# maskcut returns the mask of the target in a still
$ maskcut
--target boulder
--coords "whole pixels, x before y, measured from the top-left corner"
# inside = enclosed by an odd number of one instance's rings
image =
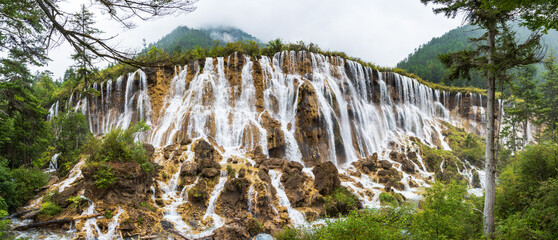
[[[282,131],[280,122],[270,116],[269,112],[265,111],[261,116],[261,122],[262,126],[266,129],[267,133],[268,153],[270,157],[279,158],[285,158],[285,141],[283,131]]]
[[[250,181],[245,178],[229,178],[226,182],[222,192],[219,197],[217,204],[219,207],[217,212],[221,215],[228,218],[232,218],[236,216],[239,211],[248,211],[247,201],[248,203],[247,192],[250,185]]]
[[[57,192],[57,191],[52,195],[51,200],[53,202],[57,205],[63,208],[69,207],[70,203],[68,200],[71,196],[73,196],[77,195],[78,188],[77,185],[71,185],[63,190],[62,192]]]
[[[324,116],[320,114],[318,98],[315,90],[310,82],[304,81],[298,89],[297,110],[294,135],[300,149],[305,166],[314,166],[322,162],[322,159],[329,159],[330,149],[334,146],[330,146],[328,133],[323,126],[324,126],[325,122]]]
[[[219,170],[218,170],[214,168],[204,168],[203,170],[202,168],[201,175],[204,177],[208,178],[212,178],[218,175],[219,175]]]
[[[368,173],[373,172],[376,170],[378,163],[378,157],[377,153],[374,153],[374,154],[365,158],[361,158],[358,162],[353,162],[353,165],[361,172],[365,174],[370,174]]]
[[[288,169],[287,168],[285,173],[281,175],[281,181],[284,187],[285,192],[291,204],[295,207],[303,207],[307,199],[308,192],[304,188],[304,183],[307,177],[301,172],[302,168],[298,168],[298,166],[294,165],[295,167]]]
[[[392,164],[389,161],[385,160],[380,160],[379,163],[380,167],[385,170],[388,170],[392,168]]]
[[[340,180],[338,175],[338,171],[336,167],[333,163],[328,161],[315,166],[312,171],[315,177],[314,186],[322,195],[327,195],[333,192],[334,189],[340,186]]]
[[[146,155],[150,158],[151,158],[155,151],[155,147],[153,145],[149,144],[143,144],[143,147],[146,151]]]

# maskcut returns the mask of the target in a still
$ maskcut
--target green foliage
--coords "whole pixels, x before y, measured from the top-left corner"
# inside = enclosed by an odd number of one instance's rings
[[[482,212],[476,209],[483,208],[479,201],[474,201],[473,197],[467,199],[465,197],[467,193],[465,185],[454,182],[444,185],[438,182],[430,188],[426,190],[425,198],[421,203],[421,209],[413,216],[413,220],[409,229],[412,237],[419,239],[474,239],[479,238],[482,234]]]
[[[112,211],[108,210],[105,212],[105,217],[106,219],[110,219],[114,216],[113,215]]]
[[[32,86],[32,90],[35,96],[39,101],[44,104],[49,104],[55,102],[55,94],[58,89],[60,83],[53,81],[53,73],[47,70],[37,75],[35,80]]]
[[[546,72],[543,73],[544,82],[541,87],[541,91],[543,96],[541,102],[541,121],[546,127],[546,138],[554,141],[558,141],[558,65],[557,58],[551,55],[544,61]]]
[[[88,159],[88,162],[93,164],[98,163],[103,163],[115,161],[123,162],[128,161],[134,161],[141,165],[142,171],[150,172],[154,170],[154,167],[146,153],[146,151],[141,143],[133,141],[136,133],[148,130],[148,126],[140,122],[124,131],[120,129],[115,129],[105,135],[102,141],[100,141],[94,138],[90,138],[85,151],[91,154]],[[109,176],[106,166],[103,175],[104,176]]]
[[[409,239],[404,230],[408,227],[413,213],[408,208],[383,208],[381,209],[371,209],[358,212],[353,210],[347,217],[333,220],[327,220],[325,225],[306,229],[296,229],[286,228],[273,236],[277,239],[283,239],[287,240],[298,239],[334,240],[353,239],[357,240],[374,239],[382,240],[403,239]]]
[[[61,175],[65,174],[78,161],[80,153],[80,149],[86,142],[90,134],[86,118],[83,114],[70,111],[54,118],[51,123],[54,131],[54,145],[56,149],[56,152],[60,153],[58,161],[59,166],[65,166],[61,170]]]
[[[228,174],[229,178],[234,178],[236,174],[236,170],[234,168],[233,169],[231,165],[227,165],[226,170]]]
[[[41,205],[41,213],[46,215],[48,216],[52,216],[56,215],[62,211],[61,207],[56,204],[56,203],[49,201],[45,202]]]
[[[34,196],[34,190],[47,184],[47,175],[38,169],[29,169],[22,167],[12,170],[6,167],[6,162],[2,163],[0,158],[0,198],[2,198],[0,205],[0,207],[5,208],[11,212],[29,200]]]
[[[150,204],[145,202],[141,202],[140,205],[141,206],[145,208],[146,208],[151,211],[156,212],[156,208],[151,205]]]
[[[35,159],[38,159],[47,148],[50,143],[51,138],[49,125],[44,119],[47,113],[45,109],[41,107],[41,103],[33,96],[31,91],[21,83],[15,82],[0,82],[0,156],[9,160],[8,167],[12,169],[17,168],[23,165],[30,166]]]
[[[94,180],[95,178],[95,183],[96,187],[100,189],[103,188],[107,188],[109,187],[115,182],[116,178],[111,167],[105,164],[100,164],[96,169],[95,173],[93,176]]]
[[[0,238],[3,239],[12,239],[9,232],[8,231],[9,225],[11,224],[11,220],[7,219],[2,219],[8,215],[7,209],[0,207]],[[3,199],[0,196],[0,201],[1,203]]]
[[[71,205],[75,206],[76,209],[78,209],[82,207],[87,201],[86,201],[87,199],[81,196],[70,196],[67,200]]]
[[[274,239],[279,240],[290,240],[303,239],[299,236],[301,235],[300,230],[298,230],[294,228],[287,227],[278,232],[273,235]]]
[[[324,197],[324,207],[328,216],[335,217],[348,214],[351,211],[361,208],[360,203],[357,196],[346,188],[341,186],[335,189],[331,194]]]
[[[558,236],[556,229],[558,229],[558,190],[558,158],[558,144],[551,142],[544,142],[533,146],[529,146],[519,153],[517,157],[511,161],[500,175],[497,189],[495,213],[500,220],[498,234],[503,239],[556,239]]]
[[[392,194],[385,192],[381,192],[379,196],[380,201],[383,206],[388,206],[395,207],[399,206],[399,204],[397,200]]]

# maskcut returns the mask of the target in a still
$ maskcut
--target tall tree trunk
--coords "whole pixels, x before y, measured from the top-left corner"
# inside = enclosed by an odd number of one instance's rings
[[[485,178],[485,197],[483,217],[484,231],[485,236],[493,239],[494,227],[494,214],[495,192],[495,175],[496,171],[495,146],[495,90],[496,76],[494,67],[495,40],[496,30],[494,25],[491,25],[488,30],[488,39],[489,51],[487,56],[489,68],[488,75],[487,106],[487,127],[486,148],[485,171],[486,171]]]

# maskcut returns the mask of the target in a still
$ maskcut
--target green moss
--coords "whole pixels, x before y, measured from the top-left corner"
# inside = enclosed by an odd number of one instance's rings
[[[151,205],[150,204],[145,202],[141,202],[140,205],[142,207],[146,208],[151,211],[156,212],[156,208]]]
[[[226,170],[228,174],[229,178],[234,178],[236,174],[236,170],[234,168],[233,169],[231,165],[227,165]]]
[[[108,210],[105,212],[105,218],[109,219],[113,217],[113,215],[112,211]]]

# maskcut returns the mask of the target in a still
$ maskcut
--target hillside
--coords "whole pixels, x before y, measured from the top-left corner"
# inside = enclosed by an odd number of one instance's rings
[[[148,45],[147,50],[153,46],[162,49],[168,53],[179,53],[185,50],[192,49],[196,47],[206,48],[210,48],[215,45],[219,44],[222,45],[231,42],[242,41],[244,40],[260,42],[260,40],[238,28],[228,26],[206,27],[198,29],[190,28],[186,26],[180,26],[156,42]]]
[[[418,48],[406,58],[397,64],[397,68],[405,69],[409,72],[414,73],[426,80],[436,83],[441,83],[447,71],[442,63],[438,60],[438,55],[466,49],[473,46],[467,39],[481,36],[482,32],[473,26],[467,25],[452,30],[448,32],[440,37],[436,37]],[[459,80],[445,83],[445,84],[455,86],[471,86],[485,88],[485,82],[478,74],[474,74],[473,78],[469,83],[465,80]],[[549,52],[552,49],[558,49],[558,32],[554,31],[550,31],[543,38],[543,42]],[[531,33],[528,29],[514,25],[513,27],[517,33],[518,39],[525,40]],[[539,74],[542,68],[538,66]]]

